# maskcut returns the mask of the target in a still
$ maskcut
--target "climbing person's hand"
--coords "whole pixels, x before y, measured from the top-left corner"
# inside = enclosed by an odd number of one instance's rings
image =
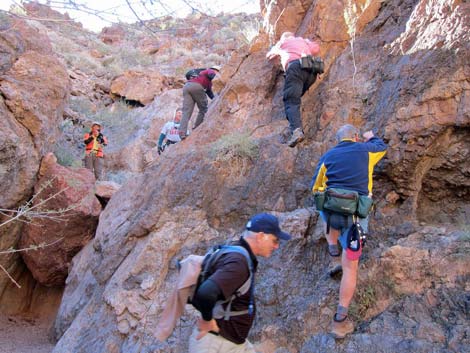
[[[372,138],[373,136],[374,138],[374,134],[371,130],[369,131],[364,132],[363,137],[365,142],[366,142]]]
[[[206,321],[201,318],[200,318],[197,323],[197,327],[199,331],[198,337],[197,335],[196,340],[200,340],[202,338],[210,331],[215,332],[219,332],[219,328],[215,320],[213,319],[209,321]]]

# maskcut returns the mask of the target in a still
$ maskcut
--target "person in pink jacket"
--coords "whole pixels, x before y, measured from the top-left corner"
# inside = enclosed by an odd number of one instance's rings
[[[304,94],[315,81],[317,76],[317,72],[310,70],[301,68],[300,58],[308,55],[315,56],[319,54],[320,48],[318,43],[299,37],[295,37],[292,32],[284,32],[277,44],[268,52],[266,56],[268,60],[280,57],[282,67],[285,73],[285,82],[283,92],[283,98],[286,117],[289,122],[291,136],[287,143],[292,148],[304,139],[300,110],[301,102],[301,98]]]

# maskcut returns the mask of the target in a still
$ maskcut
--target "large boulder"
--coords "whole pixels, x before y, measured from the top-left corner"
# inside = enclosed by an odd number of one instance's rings
[[[121,97],[129,101],[134,101],[144,105],[151,103],[155,97],[174,85],[174,82],[165,76],[155,71],[142,72],[136,71],[126,71],[125,73],[115,78],[111,84],[111,93],[116,96]]]
[[[59,286],[64,284],[72,258],[94,235],[101,210],[101,206],[94,193],[94,178],[90,170],[83,168],[73,170],[60,166],[53,155],[49,154],[44,159],[41,169],[42,176],[35,187],[35,196],[30,206],[31,210],[27,216],[32,220],[25,225],[19,244],[20,248],[32,250],[22,252],[22,257],[33,276],[40,284],[47,286]]]
[[[44,30],[33,27],[22,19],[10,17],[3,15],[0,33],[0,114],[2,121],[0,128],[0,204],[3,209],[15,209],[28,200],[32,194],[37,178],[41,157],[47,152],[52,151],[59,132],[58,127],[61,120],[64,104],[70,84],[66,69],[52,54],[51,45]],[[0,276],[0,306],[9,308],[5,312],[15,312],[22,311],[31,304],[31,295],[34,291],[35,283],[25,270],[18,253],[0,256],[0,264],[24,287],[21,295],[7,276]],[[0,228],[1,249],[16,248],[23,223],[11,222]],[[7,221],[9,217],[1,215],[0,222]],[[44,79],[51,76],[55,79]]]
[[[61,119],[65,101],[70,84],[65,68],[51,54],[51,45],[44,33],[37,31],[30,27],[23,21],[11,20],[11,27],[0,32],[1,64],[0,69],[2,74],[0,81],[0,112],[4,119],[0,131],[2,137],[0,177],[1,181],[0,203],[4,207],[11,207],[30,194],[39,165],[40,156],[52,150],[59,132],[57,128]],[[44,77],[54,77],[54,80],[44,80]],[[10,177],[15,174],[15,178]]]
[[[121,43],[125,38],[125,30],[120,25],[116,24],[109,27],[104,27],[101,32],[100,34],[100,38],[103,42],[104,43],[114,45]]]

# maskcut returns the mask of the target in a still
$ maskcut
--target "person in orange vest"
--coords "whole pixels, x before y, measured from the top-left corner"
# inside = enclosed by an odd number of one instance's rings
[[[99,180],[102,178],[103,168],[103,159],[104,155],[103,151],[103,147],[107,145],[108,141],[106,137],[101,132],[101,124],[97,122],[93,122],[91,127],[91,131],[84,135],[85,153],[85,167],[93,171],[96,179]]]

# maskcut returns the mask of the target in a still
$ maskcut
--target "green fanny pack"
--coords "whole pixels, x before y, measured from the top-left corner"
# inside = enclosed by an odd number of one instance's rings
[[[323,210],[346,215],[356,215],[362,218],[366,218],[372,208],[373,202],[372,198],[366,195],[360,195],[358,192],[339,188],[330,188],[323,192],[315,192],[314,195],[315,206],[318,211],[323,211]]]

